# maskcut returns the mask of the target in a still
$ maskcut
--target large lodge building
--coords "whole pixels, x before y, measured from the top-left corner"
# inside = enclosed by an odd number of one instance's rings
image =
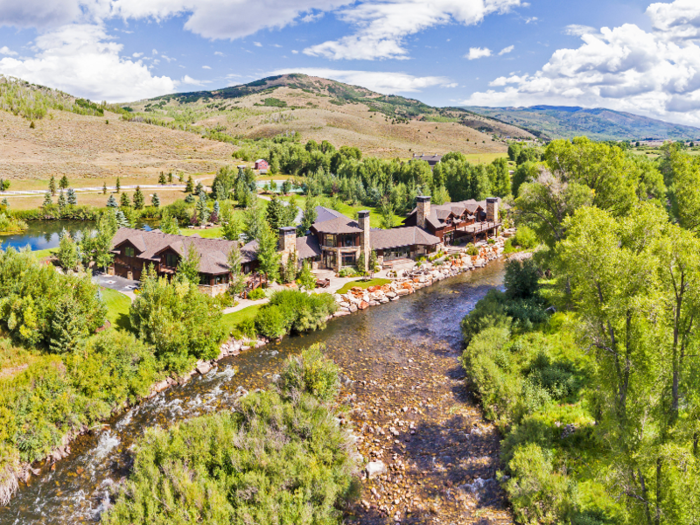
[[[430,197],[418,197],[416,207],[405,220],[403,226],[387,230],[371,228],[369,211],[359,211],[357,220],[351,219],[336,211],[320,206],[316,207],[317,219],[306,236],[297,237],[295,227],[280,228],[278,249],[284,265],[294,253],[299,264],[306,260],[317,270],[327,269],[337,271],[344,267],[355,267],[362,253],[367,266],[371,251],[376,252],[379,263],[387,266],[400,259],[413,259],[436,252],[440,246],[465,240],[473,241],[497,234],[499,226],[499,198],[492,198],[479,202],[472,200],[435,206],[431,206]],[[110,271],[115,275],[139,281],[148,264],[152,265],[159,276],[173,276],[181,260],[193,246],[200,258],[200,289],[214,296],[228,288],[229,276],[227,256],[235,242],[219,239],[205,239],[198,236],[169,235],[158,231],[144,231],[122,227],[113,239],[114,261]],[[241,248],[243,271],[249,275],[257,269],[257,241],[252,241]]]

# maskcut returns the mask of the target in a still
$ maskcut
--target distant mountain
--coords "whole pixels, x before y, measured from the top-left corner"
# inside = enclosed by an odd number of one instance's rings
[[[526,129],[537,136],[550,139],[563,138],[571,138],[584,135],[595,140],[638,140],[649,139],[694,140],[700,139],[700,128],[670,123],[629,113],[600,108],[589,109],[578,107],[540,105],[529,107],[466,107],[469,111]]]

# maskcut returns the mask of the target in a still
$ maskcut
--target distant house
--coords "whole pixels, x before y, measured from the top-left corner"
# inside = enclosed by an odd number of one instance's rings
[[[437,163],[441,162],[443,156],[435,154],[433,155],[428,155],[424,154],[420,155],[414,154],[412,160],[415,161],[426,161],[433,168]]]
[[[265,170],[265,171],[269,170],[269,164],[266,160],[262,159],[260,159],[255,162],[254,169],[257,170]]]

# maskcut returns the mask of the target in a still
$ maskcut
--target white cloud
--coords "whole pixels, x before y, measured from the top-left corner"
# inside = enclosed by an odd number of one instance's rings
[[[206,65],[202,66],[203,69],[211,70],[211,67]]]
[[[515,46],[513,45],[511,45],[501,50],[498,54],[500,56],[511,53],[514,50]]]
[[[150,97],[174,91],[177,83],[166,76],[157,77],[152,75],[145,65],[120,56],[122,45],[110,40],[103,27],[97,25],[75,24],[61,27],[41,35],[35,39],[35,54],[34,58],[18,59],[7,57],[0,60],[0,73],[21,78],[28,81],[57,88],[72,94],[96,100],[125,101]]]
[[[262,47],[262,44],[259,42],[254,42],[254,45],[257,47]]]
[[[163,54],[160,55],[160,56],[169,63],[173,61],[177,61],[177,59],[173,58],[170,57]]]
[[[300,52],[297,50],[292,50],[293,55],[294,54],[298,54]]]
[[[220,52],[221,51],[218,51],[214,52],[214,55],[223,57],[225,56],[224,53]]]
[[[693,125],[700,125],[700,47],[698,40],[692,40],[690,28],[696,22],[691,13],[700,11],[698,3],[679,0],[671,4],[653,4],[648,11],[656,30],[648,32],[633,24],[626,24],[612,29],[605,27],[596,32],[584,31],[579,32],[582,44],[576,49],[560,49],[554,52],[549,61],[536,73],[497,78],[489,84],[493,89],[473,94],[464,104],[489,106],[546,104],[605,107]]]
[[[338,70],[326,68],[293,68],[276,70],[268,74],[273,75],[300,73],[330,79],[353,85],[357,85],[383,94],[406,93],[418,92],[422,89],[436,86],[453,87],[449,79],[445,77],[436,76],[418,77],[404,73],[348,70]]]
[[[276,48],[281,48],[284,47],[278,44],[273,44],[272,46]]]
[[[199,86],[202,87],[210,83],[210,81],[200,80],[195,79],[189,76],[190,75],[185,75],[180,81],[182,84]]]
[[[0,0],[0,26],[12,26],[20,28],[54,28],[78,20],[82,15],[80,0],[52,0],[48,2],[44,0]]]
[[[509,12],[512,8],[523,5],[520,0],[432,0],[428,2],[421,0],[375,0],[377,1],[354,4],[340,11],[339,17],[357,28],[355,34],[309,47],[304,50],[304,54],[332,59],[405,59],[409,56],[405,44],[406,37],[432,27],[453,22],[465,25],[473,25],[479,23],[489,14]]]
[[[14,56],[18,55],[18,53],[13,51],[8,48],[8,46],[4,46],[0,48],[0,54],[10,56]]]
[[[581,36],[587,34],[596,33],[599,31],[592,27],[584,25],[572,24],[565,27],[564,33],[568,35],[575,36]]]
[[[472,47],[469,51],[464,57],[470,59],[468,60],[473,60],[492,56],[492,51],[487,48],[480,48]]]
[[[134,52],[132,55],[133,58],[139,58],[143,56],[143,53],[139,52]]]

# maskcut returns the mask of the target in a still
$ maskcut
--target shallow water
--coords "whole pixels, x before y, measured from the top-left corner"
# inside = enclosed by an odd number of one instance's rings
[[[456,351],[461,347],[459,322],[490,289],[502,286],[504,269],[502,262],[493,262],[486,268],[451,278],[394,302],[331,321],[326,329],[303,337],[294,337],[224,360],[206,376],[195,378],[185,385],[172,388],[120,415],[72,443],[70,456],[57,463],[53,471],[44,466],[40,475],[32,478],[28,486],[22,486],[9,505],[0,509],[0,525],[33,523],[48,524],[67,524],[98,521],[106,502],[109,486],[129,473],[134,442],[148,426],[165,426],[203,414],[231,408],[242,391],[266,387],[288,355],[299,353],[303,348],[318,342],[326,345],[328,356],[337,362],[346,373],[357,381],[364,377],[381,381],[386,360],[397,361],[410,352],[416,382],[431,375],[430,363],[437,345]],[[367,369],[367,362],[377,364]],[[420,355],[426,356],[421,364]]]

